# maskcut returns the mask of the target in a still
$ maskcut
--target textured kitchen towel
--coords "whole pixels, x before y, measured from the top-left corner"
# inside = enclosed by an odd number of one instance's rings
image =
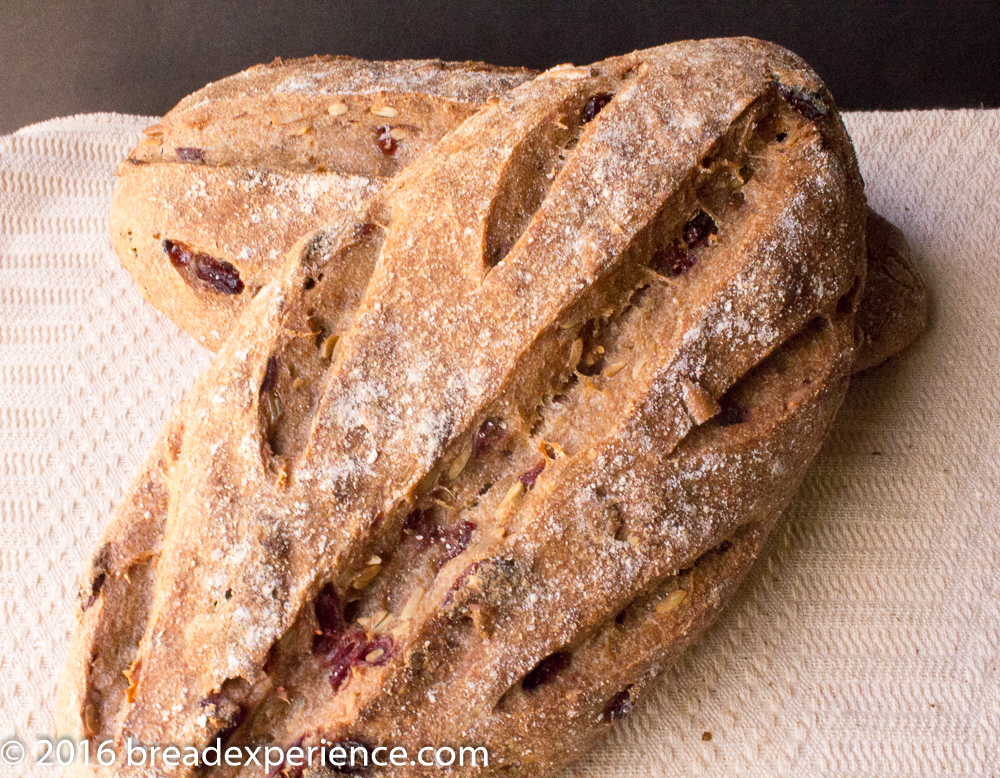
[[[906,232],[935,298],[931,327],[919,343],[889,363],[855,379],[831,436],[741,592],[716,624],[590,758],[568,770],[564,778],[659,778],[663,776],[987,776],[1000,774],[1000,276],[1000,110],[848,114],[871,204]],[[0,139],[0,742],[15,734],[28,744],[53,730],[55,682],[66,652],[80,567],[174,403],[208,361],[210,355],[144,301],[109,249],[107,215],[115,166],[151,118],[89,115],[45,122]],[[17,769],[0,765],[0,775],[45,775],[27,760]]]

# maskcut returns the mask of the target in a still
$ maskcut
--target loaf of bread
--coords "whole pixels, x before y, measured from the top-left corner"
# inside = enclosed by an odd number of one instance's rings
[[[418,750],[426,745],[485,747],[490,761],[461,775],[545,777],[580,754],[629,711],[648,685],[718,613],[796,488],[838,410],[855,360],[855,324],[866,272],[864,194],[852,149],[830,95],[804,62],[781,48],[749,38],[675,43],[582,67],[558,67],[511,89],[470,117],[375,193],[296,245],[275,279],[250,299],[212,364],[178,408],[105,533],[84,577],[77,627],[59,696],[63,727],[83,738],[154,744],[301,745],[360,743]],[[139,769],[117,762],[113,774],[192,774],[191,767]],[[417,764],[365,772],[385,776],[437,774]],[[259,768],[201,768],[199,774],[258,774]],[[330,773],[331,766],[283,767],[285,775]]]
[[[389,177],[422,154],[481,105],[536,74],[529,70],[437,61],[372,62],[344,57],[315,57],[260,65],[212,84],[186,98],[154,126],[119,169],[110,216],[113,247],[148,299],[210,349],[217,350],[249,299],[279,272],[289,250],[301,237],[341,218],[377,192]],[[867,334],[859,339],[857,363],[872,366],[908,344],[923,327],[927,293],[908,256],[905,238],[883,219],[870,212],[868,300],[859,307],[870,314],[858,323]],[[358,300],[363,288],[351,290]]]
[[[914,264],[911,250],[903,232],[869,208],[866,221],[866,238],[868,271],[856,318],[856,354],[854,370],[858,372],[874,367],[912,343],[926,326],[929,314],[929,292]]]

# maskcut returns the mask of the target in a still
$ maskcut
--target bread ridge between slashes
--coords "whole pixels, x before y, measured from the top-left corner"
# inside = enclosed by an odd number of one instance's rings
[[[579,68],[557,68],[509,92],[461,125],[341,224],[305,240],[280,282],[265,286],[248,306],[234,334],[182,403],[105,535],[85,579],[79,624],[60,695],[65,728],[90,737],[201,744],[223,732],[230,743],[347,740],[417,747],[429,743],[484,745],[492,756],[484,775],[547,775],[587,749],[719,610],[793,492],[840,405],[854,358],[854,315],[865,274],[863,191],[850,143],[825,87],[800,59],[775,46],[744,38],[672,44]],[[366,268],[369,276],[359,307],[323,269]],[[405,767],[382,775],[421,774]]]
[[[143,140],[119,168],[110,217],[113,247],[148,299],[210,349],[216,350],[256,291],[277,275],[292,246],[302,236],[341,219],[378,191],[390,176],[412,162],[480,106],[538,73],[523,69],[434,61],[371,62],[347,57],[311,57],[256,66],[209,85],[184,99],[155,125],[146,129]],[[867,336],[859,340],[858,363],[878,364],[918,335],[926,314],[926,290],[908,257],[905,241],[872,213],[869,217],[867,301],[859,307],[871,313],[860,323]]]

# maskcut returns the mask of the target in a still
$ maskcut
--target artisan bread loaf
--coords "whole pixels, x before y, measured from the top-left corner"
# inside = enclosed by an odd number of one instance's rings
[[[468,775],[546,776],[579,755],[630,710],[651,680],[712,620],[745,572],[820,445],[842,399],[855,358],[855,321],[866,272],[864,195],[850,142],[827,91],[803,61],[778,47],[746,38],[676,43],[579,68],[558,67],[509,91],[461,124],[354,211],[300,242],[276,279],[248,302],[229,339],[178,409],[105,534],[88,569],[59,706],[65,729],[96,742],[275,744],[364,743],[417,750],[428,744],[485,746],[491,762]],[[345,293],[344,267],[356,275],[361,299]],[[426,768],[403,765],[378,774],[421,775]]]

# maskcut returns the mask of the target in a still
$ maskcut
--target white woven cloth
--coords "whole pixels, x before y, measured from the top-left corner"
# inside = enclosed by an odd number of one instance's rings
[[[991,776],[1000,773],[1000,261],[1000,110],[848,115],[872,205],[906,232],[935,297],[933,322],[922,340],[898,359],[855,380],[828,442],[744,587],[717,623],[591,757],[567,771],[566,778],[692,776]],[[0,743],[14,733],[27,744],[53,731],[55,685],[68,642],[78,570],[174,403],[208,361],[210,355],[145,302],[110,250],[106,217],[115,167],[150,119],[104,114],[53,120],[0,139]],[[0,775],[51,775],[28,760],[15,769],[0,764]]]

